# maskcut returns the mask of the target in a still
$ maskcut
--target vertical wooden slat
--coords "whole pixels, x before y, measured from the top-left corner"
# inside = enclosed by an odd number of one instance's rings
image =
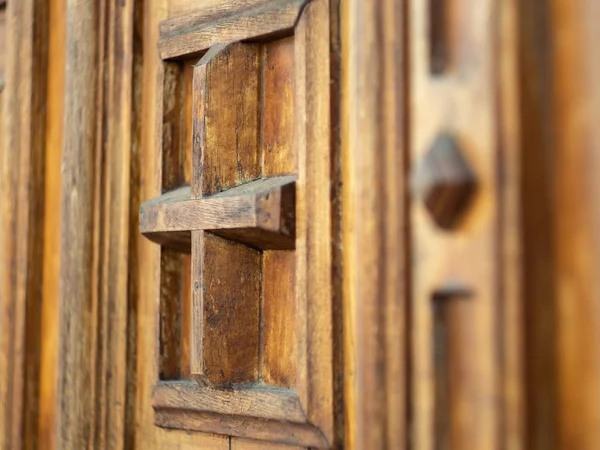
[[[0,371],[3,375],[0,385],[0,448],[30,448],[36,444],[38,404],[38,381],[40,362],[41,279],[42,274],[44,186],[45,112],[42,106],[45,102],[47,69],[47,4],[31,0],[9,4],[6,11],[6,32],[10,38],[4,42],[5,62],[2,101],[3,115],[0,158],[0,186],[3,197],[0,207],[0,246],[2,253],[0,260]],[[23,435],[25,431],[34,436],[30,439]]]
[[[297,150],[296,239],[296,255],[297,286],[296,295],[298,334],[298,365],[296,378],[298,393],[310,422],[319,427],[328,441],[333,442],[334,437],[333,422],[334,401],[333,396],[333,336],[332,301],[333,295],[332,230],[331,179],[332,172],[331,151],[330,67],[329,62],[330,43],[329,0],[311,1],[305,8],[296,27],[294,40],[295,56],[294,138]]]
[[[262,124],[261,147],[263,176],[285,175],[295,173],[296,159],[292,138],[294,117],[293,90],[294,64],[294,41],[291,37],[269,43],[264,45],[262,55],[262,79],[261,112]]]
[[[92,364],[90,360],[93,330],[91,326],[92,288],[91,278],[93,201],[96,103],[96,74],[98,23],[97,4],[66,1],[66,43],[67,47],[65,81],[66,85],[63,122],[62,189],[61,257],[59,297],[58,386],[56,401],[57,415],[56,425],[57,429],[56,442],[57,449],[67,446],[85,447],[90,444],[91,434],[90,411],[93,407],[90,387]],[[79,123],[73,128],[72,123]]]
[[[97,387],[95,402],[96,423],[94,441],[95,446],[110,448],[123,448],[127,425],[125,420],[126,392],[126,370],[128,299],[128,266],[130,201],[131,121],[133,38],[133,0],[108,2],[100,13],[98,73],[102,75],[97,96],[97,111],[104,111],[97,115],[96,140],[98,144],[96,184],[96,195],[99,203],[96,236],[99,251],[97,299],[95,329],[97,358],[94,383]]]
[[[200,381],[224,385],[258,381],[259,324],[258,319],[261,264],[258,251],[195,230],[192,234],[192,279],[193,289],[192,312],[192,373],[200,375]],[[194,109],[194,152],[192,158],[192,198],[214,193],[260,177],[259,141],[259,46],[252,44],[235,44],[230,46],[213,48],[203,57],[195,68],[194,101],[198,102]]]
[[[406,383],[406,314],[409,277],[408,264],[406,168],[407,154],[407,34],[406,2],[355,0],[342,4],[342,84],[343,260],[344,285],[346,448],[402,448],[407,444]]]
[[[261,378],[265,383],[285,387],[294,387],[296,379],[297,353],[295,290],[295,252],[281,251],[264,251],[262,258],[263,279],[261,305],[261,325],[260,354]],[[293,101],[294,59],[294,41],[292,37],[264,44],[261,59],[261,152],[263,177],[296,173],[296,150],[293,139],[294,107]]]
[[[600,447],[600,206],[597,196],[600,191],[600,133],[598,129],[598,118],[600,114],[600,95],[596,81],[600,76],[600,60],[598,56],[598,43],[600,39],[600,4],[592,0],[571,1],[555,0],[549,2],[550,11],[551,51],[550,69],[553,76],[551,91],[553,149],[555,176],[550,190],[553,200],[552,216],[555,226],[553,241],[556,256],[555,291],[557,306],[558,405],[561,414],[558,421],[560,449],[594,449]]]
[[[295,312],[296,308],[295,301],[295,253],[291,251],[264,251],[262,256],[263,260],[263,284],[262,288],[260,369],[262,379],[266,384],[293,388],[296,384],[297,356],[296,350],[297,346]]]

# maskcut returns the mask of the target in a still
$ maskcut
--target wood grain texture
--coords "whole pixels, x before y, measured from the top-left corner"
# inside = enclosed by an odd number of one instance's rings
[[[131,121],[133,33],[133,0],[123,2],[112,0],[105,5],[100,18],[98,66],[99,95],[97,99],[98,110],[104,111],[96,116],[96,139],[98,151],[97,164],[95,193],[98,204],[98,228],[95,233],[94,244],[98,265],[94,291],[98,292],[92,325],[97,331],[95,338],[96,365],[92,383],[95,387],[95,413],[94,445],[99,447],[120,448],[134,432],[132,423],[126,421],[127,371],[128,278],[130,183]]]
[[[137,354],[144,357],[137,357],[137,396],[136,423],[138,432],[136,436],[135,448],[144,449],[156,447],[161,448],[178,448],[185,449],[194,448],[227,449],[229,445],[227,437],[162,429],[155,426],[152,405],[152,391],[158,379],[158,368],[155,362],[158,357],[157,337],[159,332],[158,314],[159,308],[158,300],[160,293],[160,248],[140,236],[138,247],[138,257],[139,265],[133,269],[132,276],[136,277],[139,283],[137,333]],[[137,188],[141,199],[146,199],[158,196],[161,192],[162,168],[162,106],[164,67],[156,51],[159,22],[166,17],[167,0],[152,0],[144,4],[143,58],[144,62],[141,87],[142,91],[141,143],[140,154],[142,160],[140,184]]]
[[[294,39],[291,37],[264,44],[262,54],[262,108],[261,115],[262,137],[261,142],[263,177],[295,173],[296,162],[295,149],[293,144],[294,114],[294,89],[293,85],[294,75]]]
[[[297,356],[296,314],[295,295],[295,252],[283,251],[264,251],[262,257],[263,275],[261,313],[261,333],[260,366],[261,378],[266,384],[284,387],[292,387],[296,386]]]
[[[302,407],[294,390],[280,389],[262,385],[254,385],[250,387],[230,390],[216,389],[208,387],[200,387],[197,383],[186,381],[159,383],[154,391],[153,404],[155,410],[168,409],[183,409],[197,411],[209,412],[226,416],[235,415],[302,423],[306,420]]]
[[[46,97],[48,49],[47,44],[47,4],[36,1],[27,1],[11,4],[3,13],[6,24],[3,31],[9,38],[3,42],[2,121],[0,152],[0,187],[3,197],[0,207],[0,247],[2,254],[0,261],[0,367],[2,374],[0,384],[0,448],[32,448],[37,445],[38,407],[39,398],[38,379],[40,372],[40,333],[42,290],[40,282],[43,268],[43,233],[44,205],[45,111],[42,107]]]
[[[594,1],[572,2],[556,0],[550,2],[549,27],[552,31],[550,69],[554,75],[550,93],[553,143],[554,183],[550,190],[553,197],[552,219],[555,226],[553,240],[556,259],[555,289],[558,323],[557,356],[558,366],[559,446],[563,449],[591,449],[600,446],[600,365],[600,308],[600,205],[598,201],[600,160],[599,148],[600,136],[596,120],[600,111],[600,94],[593,81],[600,76],[597,42],[600,37],[600,5]]]
[[[231,438],[231,450],[259,450],[263,449],[268,450],[299,450],[302,448],[295,446],[291,446],[283,444],[271,443],[263,441],[245,439],[237,438]]]
[[[298,166],[296,210],[297,214],[296,233],[296,255],[297,284],[296,297],[298,324],[298,371],[296,377],[299,394],[310,422],[319,428],[329,443],[333,443],[333,410],[334,406],[332,362],[333,358],[332,287],[333,270],[332,263],[332,210],[330,192],[324,186],[331,187],[331,145],[330,68],[328,64],[330,48],[329,5],[328,0],[316,0],[307,5],[296,27],[295,42],[295,122],[294,137],[297,148]]]
[[[258,248],[294,248],[294,210],[295,188],[293,177],[280,177],[276,179],[257,180],[209,197],[190,200],[190,188],[186,187],[175,190],[144,203],[140,209],[140,231],[149,238],[167,246],[172,239],[176,248],[186,239],[179,232],[198,230],[219,230],[219,234]]]
[[[203,195],[212,194],[260,177],[259,138],[259,46],[255,44],[233,44],[224,48],[211,58],[206,56],[200,60],[199,65],[207,64],[205,90],[205,138],[202,156],[202,175]]]
[[[217,44],[226,44],[231,42],[289,34],[296,23],[306,0],[228,0],[216,3],[209,3],[206,7],[185,15],[173,18],[161,23],[159,50],[162,58],[167,59],[196,54]]]
[[[224,386],[243,383],[252,383],[258,381],[259,313],[259,303],[261,276],[260,252],[240,244],[236,244],[207,233],[204,237],[204,279],[201,288],[203,292],[203,375],[216,386]]]
[[[342,96],[343,242],[344,308],[345,444],[348,449],[408,447],[406,396],[411,389],[406,380],[407,296],[409,289],[409,275],[407,195],[406,191],[408,94],[407,89],[407,2],[387,1],[376,2],[358,0],[342,3]],[[414,442],[414,448],[428,448]],[[375,45],[380,46],[378,52],[372,52]],[[419,46],[419,56],[424,50]]]
[[[193,431],[201,431],[245,438],[250,438],[270,442],[314,448],[331,448],[319,429],[308,423],[284,423],[277,421],[238,416],[231,416],[224,421],[222,416],[210,413],[181,410],[158,410],[155,415],[155,424],[161,427]]]
[[[98,12],[94,5],[87,3],[68,2],[66,15],[67,45],[65,80],[64,120],[62,166],[62,210],[60,264],[58,361],[56,408],[56,448],[90,446],[92,424],[89,412],[94,407],[90,383],[92,379],[92,348],[94,331],[92,327],[92,278],[91,269],[93,236],[96,135],[96,71],[94,67],[97,60]],[[76,121],[79,126],[71,127]]]

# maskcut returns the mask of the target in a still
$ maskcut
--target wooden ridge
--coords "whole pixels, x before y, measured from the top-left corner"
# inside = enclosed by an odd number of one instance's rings
[[[256,180],[202,199],[191,199],[190,187],[186,186],[169,192],[143,203],[140,209],[140,232],[151,240],[167,247],[189,252],[191,245],[190,232],[196,230],[209,230],[221,236],[261,249],[294,249],[295,197],[295,183],[293,175]]]
[[[172,59],[199,53],[216,44],[221,44],[250,39],[279,36],[283,37],[287,34],[291,34],[301,12],[308,0],[228,0],[217,5],[212,5],[189,14],[163,21],[160,25],[159,53],[162,59]]]
[[[155,412],[155,424],[161,427],[199,431],[278,442],[290,445],[297,445],[314,448],[330,448],[329,443],[319,428],[308,422],[300,401],[295,390],[259,385],[233,389],[218,389],[200,386],[192,381],[170,381],[160,383],[154,388],[153,405]]]
[[[270,419],[291,422],[303,423],[307,420],[295,390],[262,385],[230,389],[221,389],[205,386],[200,386],[196,381],[185,381],[166,381],[158,383],[153,393],[153,406],[155,410],[172,409],[183,409],[191,411],[207,412],[216,414],[249,416],[264,419]]]

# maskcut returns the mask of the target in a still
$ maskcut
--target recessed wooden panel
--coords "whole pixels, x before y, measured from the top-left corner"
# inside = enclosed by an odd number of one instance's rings
[[[264,251],[263,258],[262,320],[261,325],[262,336],[261,345],[261,375],[264,383],[285,387],[294,387],[296,381],[297,359],[296,317],[295,292],[295,253],[290,251]]]
[[[294,39],[292,37],[265,44],[263,48],[263,83],[262,138],[263,176],[269,176],[295,173],[296,160],[292,138],[294,117],[293,100],[294,52]]]
[[[259,46],[254,44],[234,44],[224,48],[215,56],[210,61],[206,71],[205,98],[205,139],[202,157],[202,176],[203,194],[212,194],[260,177],[259,138]]]
[[[205,232],[204,239],[204,290],[203,345],[204,375],[216,385],[221,385],[256,382],[258,377],[259,314],[258,310],[260,290],[260,251],[235,243]]]

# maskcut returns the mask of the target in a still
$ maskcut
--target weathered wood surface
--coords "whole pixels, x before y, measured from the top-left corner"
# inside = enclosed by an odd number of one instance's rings
[[[331,444],[334,438],[333,357],[333,315],[332,311],[333,275],[332,254],[333,250],[332,225],[333,214],[330,194],[332,170],[331,149],[331,76],[329,63],[330,45],[329,0],[313,0],[306,6],[296,27],[295,36],[295,98],[294,111],[295,123],[294,136],[298,164],[296,210],[297,214],[296,231],[296,265],[297,285],[296,296],[298,332],[298,363],[296,379],[298,391],[309,421],[321,430],[325,439]]]
[[[168,59],[197,54],[217,44],[225,44],[238,41],[268,37],[272,38],[278,35],[292,34],[292,31],[307,0],[227,0],[219,3],[208,4],[206,7],[182,16],[172,18],[161,23],[159,47],[160,54],[163,59]]]
[[[179,382],[167,382],[159,383],[154,391],[153,404],[155,410],[166,409],[182,409],[209,412],[226,415],[237,415],[301,423],[306,420],[302,407],[294,390],[280,389],[262,385],[254,385],[249,387],[224,390],[198,386],[196,382],[186,381]]]
[[[40,364],[42,338],[40,329],[42,294],[45,172],[44,168],[46,111],[43,107],[46,95],[48,52],[48,5],[44,2],[28,0],[2,6],[2,47],[0,89],[2,127],[0,133],[0,189],[3,195],[0,204],[0,448],[33,448],[37,443]]]
[[[168,247],[170,242],[174,242],[176,248],[184,246],[186,235],[189,249],[189,233],[177,233],[180,232],[198,230],[218,230],[219,234],[258,248],[294,248],[294,206],[295,188],[293,177],[282,177],[277,179],[257,180],[202,199],[190,200],[190,187],[184,187],[168,193],[144,203],[140,210],[140,231],[149,238]]]

